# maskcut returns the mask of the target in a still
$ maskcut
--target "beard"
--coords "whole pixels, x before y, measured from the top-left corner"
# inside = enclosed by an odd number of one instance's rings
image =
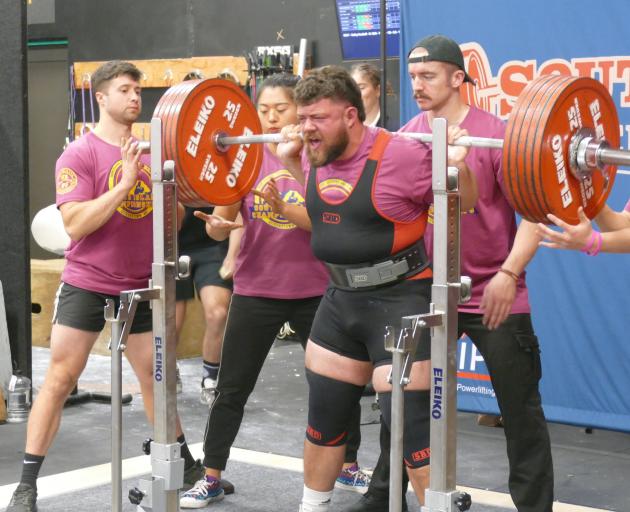
[[[333,139],[337,142],[331,145],[324,144],[323,139],[320,143],[320,147],[314,151],[308,143],[306,147],[307,151],[307,156],[312,167],[321,167],[327,165],[335,160],[344,153],[349,143],[349,137],[346,129],[342,128],[339,131]]]
[[[122,112],[110,113],[111,118],[118,123],[126,125],[130,125],[136,122],[140,115],[141,111],[139,108],[137,111],[127,110],[123,110]]]

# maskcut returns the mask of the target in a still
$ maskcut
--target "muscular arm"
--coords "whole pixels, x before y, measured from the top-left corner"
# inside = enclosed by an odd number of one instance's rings
[[[60,207],[65,230],[74,242],[94,232],[105,224],[112,216],[116,210],[127,196],[132,187],[136,185],[138,173],[142,165],[140,161],[141,151],[137,142],[130,138],[122,140],[121,150],[122,174],[120,181],[110,190],[95,199],[64,203]]]
[[[277,155],[285,165],[287,169],[301,185],[305,185],[305,177],[301,161],[301,154],[303,147],[303,142],[299,125],[289,125],[282,128],[282,134],[287,141],[277,145]]]
[[[484,314],[483,319],[484,325],[490,329],[496,329],[509,315],[516,295],[517,283],[517,278],[524,270],[535,254],[541,237],[537,234],[537,225],[523,219],[518,228],[512,249],[501,266],[506,272],[500,271],[495,274],[485,287],[480,307]]]
[[[467,211],[474,207],[478,199],[478,190],[476,178],[474,174],[465,163],[463,163],[459,165],[458,164],[459,174],[458,178],[460,194],[460,211]]]
[[[538,244],[541,239],[537,232],[537,225],[524,219],[522,219],[517,231],[512,249],[503,264],[502,267],[518,275],[520,275],[534,256],[538,247]]]
[[[94,232],[105,224],[112,216],[121,203],[127,196],[131,187],[127,187],[121,182],[104,194],[92,200],[77,202],[70,202],[62,204],[59,208],[62,216],[65,230],[73,241],[77,241],[86,236]]]
[[[458,126],[449,126],[448,131],[448,165],[457,167],[459,171],[458,178],[458,186],[460,194],[460,211],[467,211],[474,207],[478,198],[478,190],[476,177],[466,164],[465,159],[469,150],[467,147],[451,145],[455,140],[462,136],[468,135],[468,132]]]

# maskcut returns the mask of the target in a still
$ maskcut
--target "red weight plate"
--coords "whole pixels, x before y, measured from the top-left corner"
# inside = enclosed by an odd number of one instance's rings
[[[178,185],[178,199],[184,204],[194,206],[198,199],[197,195],[186,181],[185,174],[181,171],[181,167],[177,161],[177,154],[175,142],[176,136],[176,115],[179,111],[181,104],[194,85],[188,82],[183,82],[169,89],[167,93],[171,98],[163,119],[164,127],[164,151],[165,159],[169,159],[175,161],[175,171],[176,181]]]
[[[503,172],[508,196],[508,200],[517,212],[527,219],[533,220],[535,214],[531,209],[531,202],[529,196],[529,192],[525,186],[527,169],[525,168],[526,152],[524,141],[528,126],[529,112],[531,108],[531,102],[536,93],[554,77],[545,76],[531,82],[526,86],[517,100],[508,120],[505,133],[503,152]]]
[[[153,113],[153,117],[159,117],[162,121],[162,159],[165,160],[173,159],[175,153],[171,148],[171,141],[174,137],[173,123],[169,121],[176,104],[182,101],[180,97],[182,90],[186,89],[185,85],[179,84],[168,89],[159,101]],[[178,199],[186,205],[196,197],[191,189],[180,179],[180,174],[176,170],[176,180],[178,184]]]
[[[595,138],[599,140],[604,139],[613,147],[620,147],[619,121],[614,103],[607,89],[599,82],[590,78],[575,78],[566,85],[540,123],[543,128],[534,157],[540,170],[540,187],[544,192],[545,201],[549,208],[549,212],[569,223],[575,224],[579,221],[577,210],[579,206],[583,207],[587,216],[592,218],[602,209],[612,188],[616,174],[616,166],[610,166],[606,169],[608,177],[598,170],[592,172],[590,177],[583,180],[574,176],[569,166],[569,148],[572,137],[580,128],[590,128],[596,133]]]
[[[249,192],[257,177],[262,160],[263,149],[261,144],[248,144],[232,145],[225,151],[220,151],[212,138],[212,133],[219,132],[232,136],[260,134],[262,130],[256,109],[252,104],[246,94],[234,83],[219,79],[210,79],[197,82],[185,97],[173,119],[177,126],[175,140],[177,157],[176,161],[187,182],[202,200],[209,204],[218,205],[228,205],[236,202]]]
[[[525,88],[518,101],[519,107],[517,114],[517,118],[516,125],[510,147],[513,170],[512,184],[515,188],[514,192],[519,204],[523,211],[522,213],[524,217],[530,220],[534,219],[536,214],[530,192],[527,186],[527,180],[530,170],[527,166],[527,153],[526,136],[530,121],[532,108],[532,102],[536,95],[539,89],[545,87],[552,77],[545,77],[545,78],[534,81]]]
[[[518,184],[518,176],[521,169],[517,164],[518,156],[518,134],[520,133],[523,119],[522,113],[515,109],[511,114],[508,123],[504,140],[503,157],[503,172],[507,195],[508,200],[514,209],[527,219],[530,214],[523,200]]]
[[[169,156],[175,163],[176,180],[178,185],[178,196],[183,203],[189,206],[205,206],[208,204],[200,199],[197,193],[191,186],[179,160],[179,156],[177,150],[177,119],[183,102],[192,89],[201,81],[199,80],[183,82],[175,92],[174,100],[167,115],[168,133],[169,134],[166,149]]]
[[[528,115],[530,122],[525,135],[526,161],[525,166],[527,170],[524,176],[524,188],[528,191],[535,222],[548,222],[546,215],[549,211],[544,198],[545,192],[536,186],[539,181],[541,170],[538,163],[534,158],[534,153],[540,141],[541,121],[557,97],[561,93],[567,82],[571,81],[573,78],[569,76],[553,75],[535,95],[532,100],[532,106],[529,110]]]

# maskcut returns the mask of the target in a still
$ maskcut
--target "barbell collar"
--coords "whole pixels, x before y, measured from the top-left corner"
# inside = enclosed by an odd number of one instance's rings
[[[630,165],[630,151],[622,149],[611,148],[609,142],[605,140],[599,140],[595,138],[595,130],[588,128],[582,128],[573,135],[569,148],[569,159],[570,167],[575,177],[579,179],[584,179],[589,177],[593,171],[599,170],[605,173],[608,165]]]

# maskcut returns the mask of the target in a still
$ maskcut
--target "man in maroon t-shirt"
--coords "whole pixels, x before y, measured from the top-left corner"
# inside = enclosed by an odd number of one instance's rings
[[[65,400],[76,384],[88,359],[89,353],[105,323],[104,310],[107,298],[118,303],[120,291],[147,287],[151,272],[152,252],[152,201],[151,176],[147,156],[142,156],[137,142],[131,137],[131,129],[141,112],[141,72],[130,62],[111,61],[102,65],[92,75],[92,88],[99,106],[99,121],[95,128],[70,144],[57,161],[56,170],[57,204],[71,242],[65,252],[66,262],[56,299],[50,345],[50,363],[45,379],[30,413],[21,479],[6,512],[29,512],[37,510],[37,477],[45,456],[58,430]],[[130,332],[125,353],[139,381],[148,420],[153,421],[153,369],[152,314],[148,302],[141,302],[138,307]],[[187,446],[178,419],[177,430],[182,456],[185,460],[185,481],[191,485],[203,475],[201,463],[193,459]]]
[[[477,346],[487,365],[501,412],[505,431],[510,468],[509,489],[519,512],[551,512],[553,497],[553,471],[549,437],[538,388],[540,373],[539,345],[532,326],[524,270],[536,251],[539,239],[535,232],[536,225],[523,220],[517,229],[514,211],[507,201],[501,167],[501,150],[472,147],[465,161],[477,180],[479,197],[475,207],[461,215],[461,273],[472,278],[472,299],[459,307],[458,325],[460,335],[467,334]],[[408,57],[408,70],[415,99],[422,112],[401,128],[400,132],[429,132],[432,120],[438,117],[447,119],[449,126],[459,126],[475,137],[503,138],[504,123],[494,116],[464,103],[459,91],[464,82],[473,82],[465,71],[463,55],[457,43],[446,37],[437,35],[427,37],[415,44]],[[386,429],[381,437],[382,451],[368,491],[361,501],[343,512],[379,512],[388,510],[389,434]],[[425,240],[428,255],[432,254],[433,228],[431,214]]]

